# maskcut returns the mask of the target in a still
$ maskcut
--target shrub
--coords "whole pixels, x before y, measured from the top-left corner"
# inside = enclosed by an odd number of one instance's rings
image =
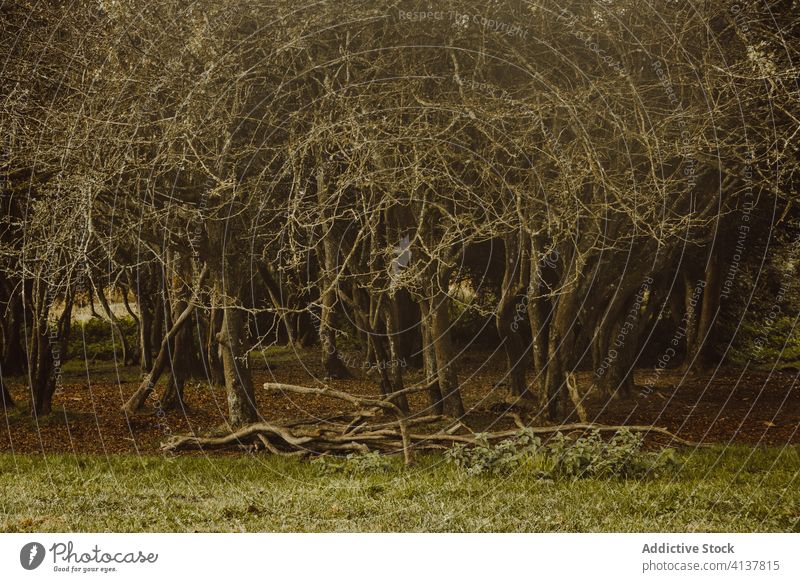
[[[114,360],[115,345],[118,358],[121,353],[121,345],[118,337],[113,337],[113,333],[111,323],[104,319],[92,318],[84,322],[74,321],[68,344],[68,350],[70,357],[84,359],[84,341],[86,357],[90,360]],[[137,349],[138,341],[136,324],[131,317],[120,317],[119,322],[120,326],[127,339],[131,349]]]
[[[527,458],[534,457],[541,447],[541,440],[528,430],[522,430],[518,436],[502,441],[496,445],[490,444],[486,435],[481,434],[475,435],[478,442],[477,446],[470,446],[458,444],[446,452],[446,458],[469,475],[496,474],[506,473],[516,468]]]
[[[485,437],[479,437],[477,446],[458,445],[447,452],[447,459],[469,475],[495,475],[522,468],[534,471],[546,478],[638,478],[655,475],[676,465],[676,454],[671,448],[657,453],[643,450],[643,437],[628,430],[618,431],[609,441],[604,441],[598,431],[572,441],[559,432],[545,446],[528,430],[523,430],[517,437],[505,440],[495,445],[489,444]]]

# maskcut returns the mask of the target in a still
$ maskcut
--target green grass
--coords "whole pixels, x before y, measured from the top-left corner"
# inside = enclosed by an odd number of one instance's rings
[[[542,480],[521,472],[502,477],[469,477],[437,457],[422,458],[413,468],[404,469],[395,458],[384,470],[332,472],[320,463],[265,456],[211,457],[191,456],[172,458],[120,456],[98,457],[59,455],[44,457],[0,455],[0,530],[7,532],[54,531],[573,531],[800,531],[799,448],[763,449],[737,447],[680,453],[681,468],[676,473],[644,481],[586,479],[574,481]]]

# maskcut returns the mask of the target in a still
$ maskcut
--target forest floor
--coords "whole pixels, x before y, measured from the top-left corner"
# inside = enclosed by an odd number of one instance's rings
[[[0,455],[0,532],[60,532],[105,531],[128,532],[273,531],[532,532],[800,532],[800,449],[796,446],[779,448],[738,446],[680,451],[677,471],[643,480],[605,478],[543,479],[523,469],[501,476],[470,476],[435,456],[420,457],[413,467],[403,467],[399,458],[389,458],[386,465],[341,472],[328,471],[326,464],[265,455],[155,457],[126,455]]]
[[[6,412],[0,442],[0,531],[686,531],[800,531],[800,435],[800,394],[795,374],[722,370],[715,374],[685,376],[671,370],[655,376],[637,372],[637,391],[631,399],[607,404],[591,393],[587,399],[590,420],[607,424],[652,424],[664,427],[686,439],[715,444],[709,448],[678,448],[677,465],[669,472],[644,479],[600,478],[546,478],[521,468],[500,476],[470,476],[438,455],[418,455],[410,468],[393,456],[377,464],[357,463],[333,470],[325,461],[302,461],[252,452],[190,453],[173,457],[160,455],[159,444],[170,435],[219,431],[224,425],[226,406],[224,391],[193,382],[186,389],[186,411],[150,412],[126,418],[119,409],[138,384],[140,370],[101,362],[72,361],[64,367],[64,385],[55,399],[56,410],[47,418],[32,419],[24,407],[26,389],[22,379],[6,379],[19,406]],[[266,381],[311,385],[319,371],[318,353],[271,349],[264,359],[252,359],[260,412],[270,421],[335,415],[340,403],[324,398],[264,392],[258,388]],[[502,381],[503,359],[489,354],[471,354],[458,361],[469,426],[476,430],[509,428]],[[334,386],[357,394],[375,395],[375,382],[363,378],[333,382]],[[426,395],[412,394],[413,412],[425,415]],[[579,385],[586,386],[590,377],[578,374]],[[409,369],[409,382],[419,378]]]
[[[147,412],[127,418],[119,409],[137,386],[141,373],[137,367],[115,366],[113,362],[91,362],[73,360],[63,368],[63,385],[54,399],[54,413],[44,418],[32,419],[24,404],[27,390],[22,378],[5,380],[17,402],[23,404],[6,412],[0,436],[0,451],[21,454],[41,453],[108,454],[158,454],[160,443],[173,434],[206,434],[224,429],[227,407],[224,391],[191,381],[185,391],[186,410],[158,411],[151,400]],[[766,445],[778,446],[800,443],[800,383],[796,374],[785,372],[771,373],[724,368],[713,374],[684,374],[671,369],[655,375],[652,370],[639,370],[636,375],[637,387],[632,398],[607,402],[591,392],[586,399],[590,421],[606,424],[651,424],[665,428],[687,440],[704,443]],[[258,405],[263,416],[268,422],[335,415],[342,403],[322,397],[264,392],[260,387],[265,381],[312,385],[319,376],[318,351],[309,350],[297,353],[287,348],[274,348],[252,360]],[[514,425],[502,413],[507,410],[502,383],[504,359],[496,354],[466,354],[458,362],[464,400],[468,413],[464,422],[476,431],[510,428]],[[333,387],[356,394],[376,396],[376,382],[364,377],[331,382]],[[418,393],[409,397],[415,414],[428,414],[426,394]],[[590,384],[589,374],[578,374],[579,388]],[[419,379],[419,372],[408,369],[406,375],[408,383]]]

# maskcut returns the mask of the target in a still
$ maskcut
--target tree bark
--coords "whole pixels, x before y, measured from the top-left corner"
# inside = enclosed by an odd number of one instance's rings
[[[464,415],[464,407],[460,392],[455,360],[456,354],[451,336],[450,303],[450,298],[447,292],[449,285],[449,273],[439,273],[436,281],[433,281],[430,308],[432,343],[433,341],[440,390],[442,395],[443,409],[444,414],[456,418]]]
[[[195,301],[190,301],[163,339],[157,356],[149,373],[145,375],[136,391],[122,407],[123,412],[130,415],[134,414],[140,410],[151,393],[170,361],[171,354],[170,343],[177,334],[189,320],[196,306]],[[201,286],[208,272],[206,265],[200,275],[197,288]]]
[[[21,296],[17,293],[13,293],[8,306],[9,313],[7,327],[7,332],[3,348],[3,373],[9,376],[16,376],[22,374],[27,370],[28,362],[25,351],[22,346],[22,335],[25,317],[25,308]]]
[[[549,399],[546,381],[546,372],[549,349],[550,306],[549,302],[544,296],[542,285],[542,264],[536,244],[532,239],[531,243],[530,272],[528,287],[528,296],[527,313],[532,337],[531,348],[534,376],[534,385],[540,410],[547,410],[547,404]]]
[[[713,364],[713,331],[720,305],[722,278],[721,262],[715,249],[712,249],[705,271],[705,282],[697,327],[696,336],[692,352],[686,356],[689,362],[694,361],[694,367],[701,370],[710,368]]]
[[[206,344],[207,358],[209,365],[209,381],[212,386],[222,387],[225,386],[225,381],[224,366],[222,362],[221,347],[217,339],[217,335],[222,331],[224,311],[215,305],[212,308],[209,315],[209,331]]]
[[[322,366],[326,378],[339,379],[351,378],[351,374],[339,356],[336,343],[336,332],[333,319],[335,307],[337,303],[337,292],[338,284],[336,259],[337,255],[337,248],[334,238],[334,220],[330,219],[327,223],[322,226],[325,231],[317,251],[318,260],[322,273],[321,306],[319,336],[322,352]],[[317,163],[316,184],[318,201],[323,206],[327,204],[328,199],[326,179],[322,161],[318,159]]]
[[[571,369],[574,345],[574,328],[579,295],[578,289],[564,290],[557,300],[552,321],[549,326],[548,349],[548,360],[546,366],[545,381],[547,397],[547,409],[550,420],[557,422],[566,421],[573,412],[566,385],[566,374],[575,371]]]
[[[48,320],[50,306],[45,282],[39,281],[36,300],[33,307],[35,315],[35,319],[33,327],[34,331],[32,342],[32,368],[29,373],[31,396],[31,416],[36,417],[50,415],[52,408],[52,399],[55,387],[53,375],[53,363]]]
[[[426,385],[429,398],[429,403],[434,413],[438,415],[444,414],[444,406],[442,398],[442,393],[439,384],[435,349],[431,327],[430,311],[429,304],[427,299],[422,299],[419,304],[421,310],[422,346],[424,381]]]
[[[684,297],[684,316],[681,324],[684,328],[686,349],[683,363],[681,368],[685,371],[691,367],[692,363],[692,359],[697,349],[697,301],[701,299],[696,291],[695,283],[689,273],[682,273]]]
[[[222,356],[229,413],[229,422],[233,428],[258,421],[259,417],[256,405],[255,395],[248,360],[248,351],[246,343],[246,312],[229,300],[225,300],[222,330],[219,339],[222,349]]]
[[[516,397],[533,398],[527,386],[525,370],[528,363],[527,358],[527,350],[519,330],[520,324],[525,320],[519,316],[525,311],[518,309],[519,296],[525,287],[525,277],[523,273],[523,253],[516,235],[504,236],[505,258],[505,266],[500,298],[495,318],[496,327],[506,355],[508,367],[507,382],[510,395]]]
[[[116,316],[111,309],[103,289],[100,285],[96,285],[95,288],[97,296],[113,330],[119,337],[122,349],[122,357],[123,365],[127,365],[133,361],[129,344]]]
[[[386,337],[389,348],[389,359],[387,364],[390,380],[391,392],[398,392],[404,389],[403,372],[406,360],[401,354],[401,333],[399,321],[399,315],[395,297],[388,298],[390,303],[385,312]],[[409,406],[406,395],[403,394],[391,400],[406,414],[409,410]]]

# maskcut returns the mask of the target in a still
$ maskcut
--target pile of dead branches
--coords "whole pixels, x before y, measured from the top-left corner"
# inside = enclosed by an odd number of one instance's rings
[[[300,457],[375,451],[388,454],[402,453],[407,465],[412,462],[414,452],[446,449],[457,443],[468,446],[479,444],[478,436],[462,422],[436,415],[422,416],[407,415],[393,402],[401,393],[394,393],[381,399],[363,398],[327,387],[317,388],[267,382],[263,387],[269,391],[330,397],[354,405],[354,411],[328,418],[299,420],[278,424],[259,422],[218,437],[184,436],[176,435],[164,442],[161,447],[166,453],[187,450],[206,450],[238,447],[259,448],[274,454]],[[517,428],[501,431],[480,433],[480,438],[495,442],[516,436],[524,429],[534,434],[549,434],[593,430],[604,432],[615,432],[624,429],[634,432],[659,434],[667,437],[674,443],[695,447],[703,445],[680,438],[663,428],[652,426],[612,426],[589,423],[578,423],[549,426],[527,426],[517,414],[511,414]],[[387,421],[387,415],[395,419]]]

